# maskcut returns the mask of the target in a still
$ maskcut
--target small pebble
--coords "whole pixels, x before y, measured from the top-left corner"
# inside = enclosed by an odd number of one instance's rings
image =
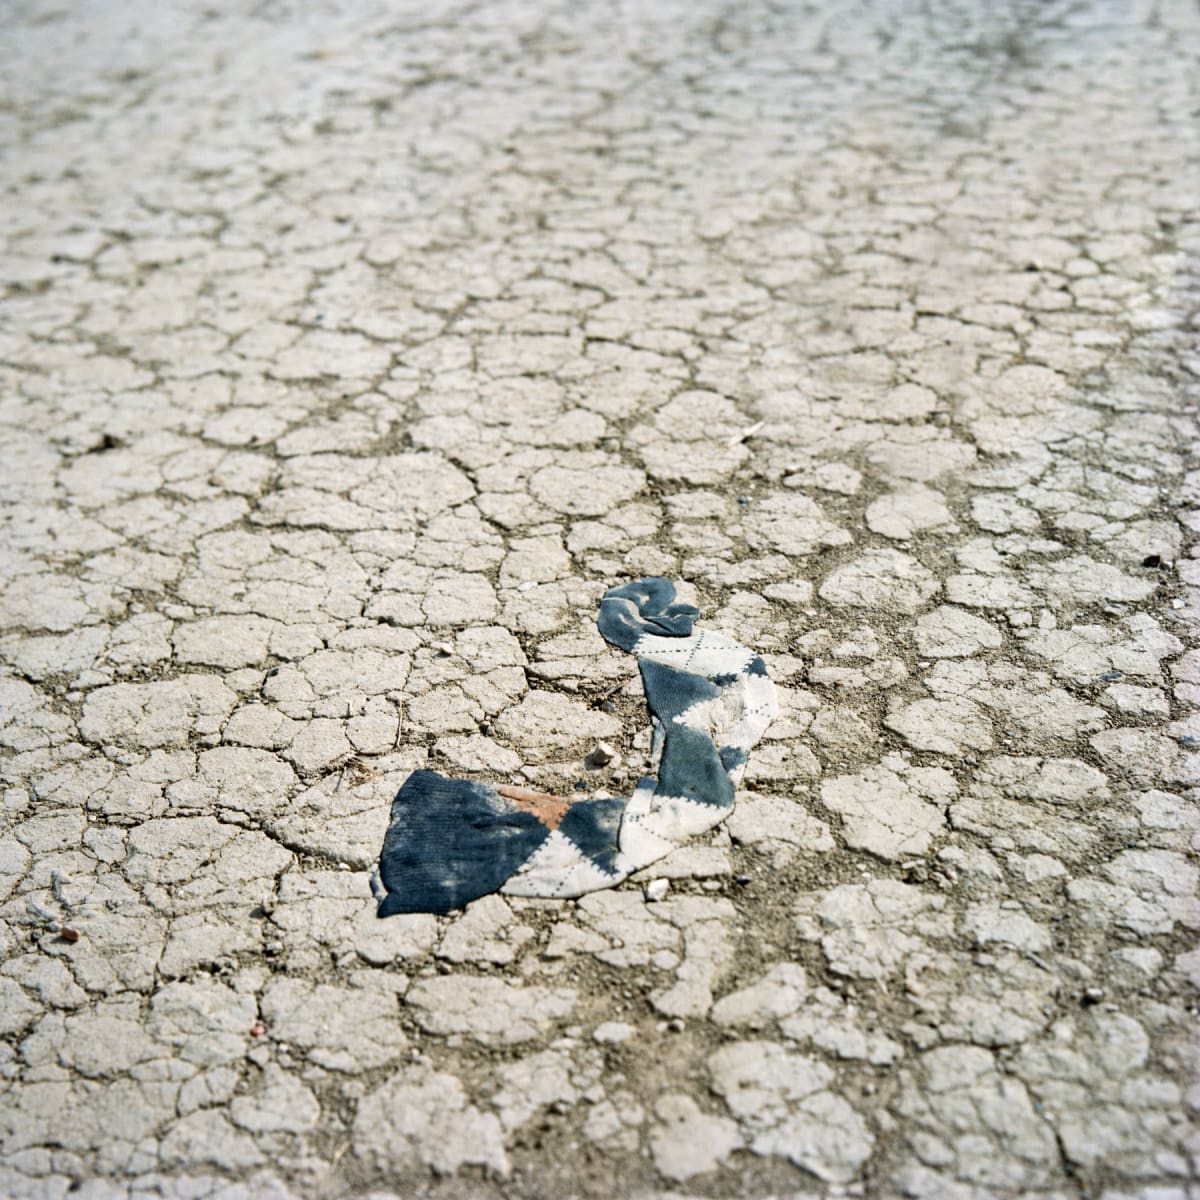
[[[588,755],[585,760],[586,765],[590,767],[602,767],[620,761],[620,754],[608,743],[600,740]]]
[[[668,880],[664,878],[660,878],[650,881],[645,887],[645,897],[648,902],[653,903],[661,901],[667,895],[670,885]]]
[[[605,1022],[598,1026],[593,1033],[593,1041],[604,1044],[619,1044],[629,1039],[635,1032],[634,1026],[621,1022]]]

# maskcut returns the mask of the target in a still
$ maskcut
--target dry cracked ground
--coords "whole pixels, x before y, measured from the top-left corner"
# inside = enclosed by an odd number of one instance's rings
[[[1183,1200],[1197,1195],[1200,769],[1200,464],[1197,460],[1200,14],[1188,0],[1018,3],[285,3],[8,3],[2,29],[2,453],[0,949],[0,1193],[21,1198],[899,1197]],[[643,880],[572,903],[482,899],[460,914],[375,920],[368,882],[395,788],[413,767],[559,790],[627,787],[648,749],[634,663],[597,636],[596,600],[608,586],[648,572],[679,579],[708,622],[764,652],[784,700],[727,827],[660,864],[650,903]],[[622,759],[592,772],[583,757],[603,738]]]

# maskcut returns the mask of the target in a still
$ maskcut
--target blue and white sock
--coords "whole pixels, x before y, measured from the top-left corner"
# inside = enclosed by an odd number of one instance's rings
[[[414,771],[394,799],[378,871],[379,916],[405,912],[448,912],[495,890],[516,896],[574,897],[615,885],[689,839],[714,827],[728,816],[750,751],[777,713],[776,693],[761,658],[729,637],[692,629],[699,610],[675,601],[675,586],[667,579],[649,578],[609,590],[602,599],[597,627],[608,642],[637,655],[653,728],[652,773],[640,779],[629,799],[602,797],[567,800],[524,789],[446,779],[433,771]]]

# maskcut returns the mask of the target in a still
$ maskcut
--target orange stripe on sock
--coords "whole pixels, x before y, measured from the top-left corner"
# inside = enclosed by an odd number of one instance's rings
[[[517,787],[501,786],[496,789],[498,794],[513,801],[520,810],[530,813],[551,830],[556,830],[573,802],[550,794]]]

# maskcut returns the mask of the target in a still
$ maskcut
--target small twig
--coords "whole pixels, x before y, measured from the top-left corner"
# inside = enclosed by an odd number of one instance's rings
[[[763,427],[765,422],[761,420],[752,425],[729,438],[728,445],[735,446],[747,440],[757,434]]]

